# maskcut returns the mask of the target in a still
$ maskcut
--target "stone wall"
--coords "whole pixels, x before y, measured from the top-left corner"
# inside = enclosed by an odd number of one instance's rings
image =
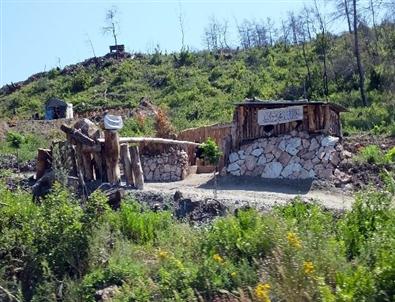
[[[184,179],[188,173],[188,155],[184,150],[180,150],[170,149],[169,152],[163,153],[159,155],[150,156],[148,155],[142,155],[141,158],[145,181],[176,181]]]
[[[289,135],[282,135],[277,137],[263,138],[254,141],[248,144],[242,145],[239,151],[230,154],[227,168],[227,172],[234,175],[260,176],[264,178],[278,178],[301,179],[311,178],[332,179],[334,175],[338,178],[347,176],[345,175],[339,175],[340,171],[336,169],[340,162],[349,160],[351,153],[344,150],[338,137],[319,135],[311,135],[305,132],[292,131]]]

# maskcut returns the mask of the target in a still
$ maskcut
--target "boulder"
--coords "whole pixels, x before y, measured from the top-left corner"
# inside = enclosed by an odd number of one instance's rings
[[[251,152],[251,156],[252,155],[256,157],[258,157],[263,153],[263,149],[259,148],[254,150]]]
[[[239,156],[238,153],[234,152],[232,153],[230,153],[229,158],[229,162],[231,163],[235,162],[239,160]]]
[[[262,154],[259,158],[257,162],[257,165],[264,165],[267,161],[267,160],[264,154]]]
[[[255,156],[251,155],[249,156],[247,156],[245,160],[245,165],[248,170],[253,170],[256,165],[257,161],[257,158]]]
[[[267,164],[266,165],[262,174],[261,177],[266,178],[279,178],[279,177],[283,168],[283,166],[278,162],[271,162]]]
[[[320,145],[317,140],[316,138],[312,138],[310,144],[309,151],[312,151],[317,149],[321,146]]]
[[[227,171],[230,172],[232,172],[240,169],[240,166],[236,163],[230,163],[232,164],[228,165]]]
[[[299,152],[298,147],[302,146],[301,145],[301,139],[298,137],[294,137],[289,140],[287,146],[286,145],[286,150],[289,154],[294,155],[295,155]]]
[[[327,136],[323,138],[321,142],[321,145],[325,147],[330,146],[335,146],[338,141],[339,143],[339,137]]]
[[[291,158],[291,156],[286,152],[282,152],[279,158],[278,159],[279,162],[284,166],[286,166],[289,162]]]
[[[285,166],[281,174],[284,178],[288,178],[291,174],[296,173],[300,173],[302,166],[298,163],[292,163],[286,166]]]

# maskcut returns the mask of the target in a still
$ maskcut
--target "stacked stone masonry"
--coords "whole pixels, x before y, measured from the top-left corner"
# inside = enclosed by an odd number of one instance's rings
[[[227,172],[233,175],[261,176],[263,178],[281,178],[296,179],[317,178],[322,179],[343,178],[346,182],[349,175],[343,175],[337,168],[341,162],[349,161],[351,157],[351,153],[343,149],[338,137],[319,135],[312,135],[305,132],[292,131],[289,135],[258,139],[248,144],[242,145],[238,152],[234,152],[229,155],[229,162],[227,168]]]
[[[146,181],[176,181],[184,179],[187,175],[188,171],[188,156],[186,152],[182,150],[171,149],[169,152],[154,156],[142,155],[141,159],[142,163],[144,177]]]

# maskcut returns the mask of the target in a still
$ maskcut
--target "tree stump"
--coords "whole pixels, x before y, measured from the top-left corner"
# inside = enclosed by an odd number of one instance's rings
[[[105,130],[104,133],[105,138],[104,147],[104,158],[105,158],[108,182],[112,184],[118,184],[120,181],[120,169],[119,164],[120,154],[119,135],[117,131],[113,130]]]
[[[137,189],[142,190],[144,187],[144,178],[143,171],[140,159],[139,150],[140,149],[136,146],[131,146],[130,149],[130,154],[131,158],[132,168],[134,179],[134,183]]]
[[[128,144],[121,144],[120,148],[121,158],[122,163],[124,168],[125,180],[127,185],[131,185],[132,186],[134,185],[133,176],[131,159],[130,152],[128,146]]]

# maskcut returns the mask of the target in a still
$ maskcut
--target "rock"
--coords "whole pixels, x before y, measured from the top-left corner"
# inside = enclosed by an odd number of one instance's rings
[[[290,139],[286,147],[286,150],[289,154],[293,155],[295,155],[299,152],[298,147],[301,146],[301,139],[299,137],[295,137]]]
[[[234,171],[230,171],[230,175],[231,174],[235,176],[240,176],[241,174],[240,170],[236,170]]]
[[[264,166],[262,165],[258,166],[257,165],[253,171],[253,175],[252,173],[253,176],[257,176],[262,174],[264,170]]]
[[[309,148],[310,144],[310,141],[307,139],[303,139],[302,141],[302,145],[304,149],[305,149]]]
[[[238,153],[234,152],[232,153],[230,153],[229,158],[229,162],[231,163],[235,162],[239,160],[239,156]]]
[[[340,159],[338,154],[339,153],[335,152],[331,154],[330,153],[329,160],[332,164],[336,166],[340,163]]]
[[[151,170],[146,176],[146,180],[149,181],[153,180],[153,173]]]
[[[278,147],[281,151],[285,151],[286,149],[286,142],[285,140],[281,140],[278,146]]]
[[[296,173],[294,172],[299,173],[301,171],[302,167],[299,163],[292,163],[286,166],[285,166],[281,174],[284,178],[288,178],[291,174]]]
[[[119,291],[118,286],[114,285],[110,286],[100,290],[97,290],[95,293],[95,300],[98,301],[106,302],[108,301],[112,301],[112,299]]]
[[[240,167],[237,163],[233,163],[229,165],[228,166],[227,171],[230,172],[232,172],[240,169]]]
[[[245,159],[246,155],[245,157],[245,152],[243,150],[239,150],[241,151],[238,151],[238,155],[241,160]]]
[[[325,147],[330,146],[335,146],[338,141],[339,141],[339,137],[327,136],[323,138],[321,142],[321,145]]]
[[[343,159],[347,159],[352,157],[352,153],[346,150],[343,150],[340,154],[340,158]]]
[[[278,178],[281,174],[283,167],[280,162],[271,162],[267,164],[266,165],[262,174],[261,177],[266,178]]]
[[[294,130],[293,129],[290,133],[291,136],[294,137],[298,135],[298,131]]]
[[[286,166],[289,162],[291,158],[291,156],[286,152],[282,152],[280,158],[279,156],[278,161],[284,166]]]
[[[153,176],[153,180],[158,181],[160,180],[160,172],[158,168],[156,169],[155,170]]]
[[[313,165],[312,160],[307,160],[302,163],[303,168],[307,170],[311,170],[313,167]]]
[[[269,154],[269,153],[273,152],[273,151],[275,148],[275,144],[273,144],[269,142],[265,147],[265,154]]]
[[[266,162],[270,162],[274,159],[274,155],[271,153],[265,155],[266,161]]]
[[[301,157],[306,160],[310,160],[313,159],[315,155],[315,151],[308,151],[310,152],[306,153],[303,155]]]
[[[240,175],[245,175],[247,170],[247,169],[246,165],[242,165],[241,167],[240,165]]]
[[[257,162],[257,165],[264,165],[267,161],[267,160],[264,154],[262,154],[259,158]]]
[[[321,146],[320,145],[317,140],[316,138],[312,138],[310,144],[309,151],[312,151],[317,149]]]
[[[171,168],[169,164],[165,164],[164,167],[164,172],[167,173],[171,171]]]
[[[319,178],[326,179],[332,179],[333,175],[333,169],[329,168],[324,168],[326,169],[321,169],[317,171],[317,174]]]
[[[249,169],[250,171],[254,169],[255,165],[256,165],[257,159],[255,156],[251,155],[249,156],[247,156],[245,160],[245,165],[248,171]]]
[[[281,156],[282,152],[280,149],[275,149],[273,153],[274,157],[277,159]]]
[[[250,154],[251,154],[252,150],[252,145],[250,145],[246,148],[245,152],[246,156]]]
[[[263,149],[259,148],[254,150],[251,152],[251,156],[252,155],[256,157],[258,157],[263,153]]]

